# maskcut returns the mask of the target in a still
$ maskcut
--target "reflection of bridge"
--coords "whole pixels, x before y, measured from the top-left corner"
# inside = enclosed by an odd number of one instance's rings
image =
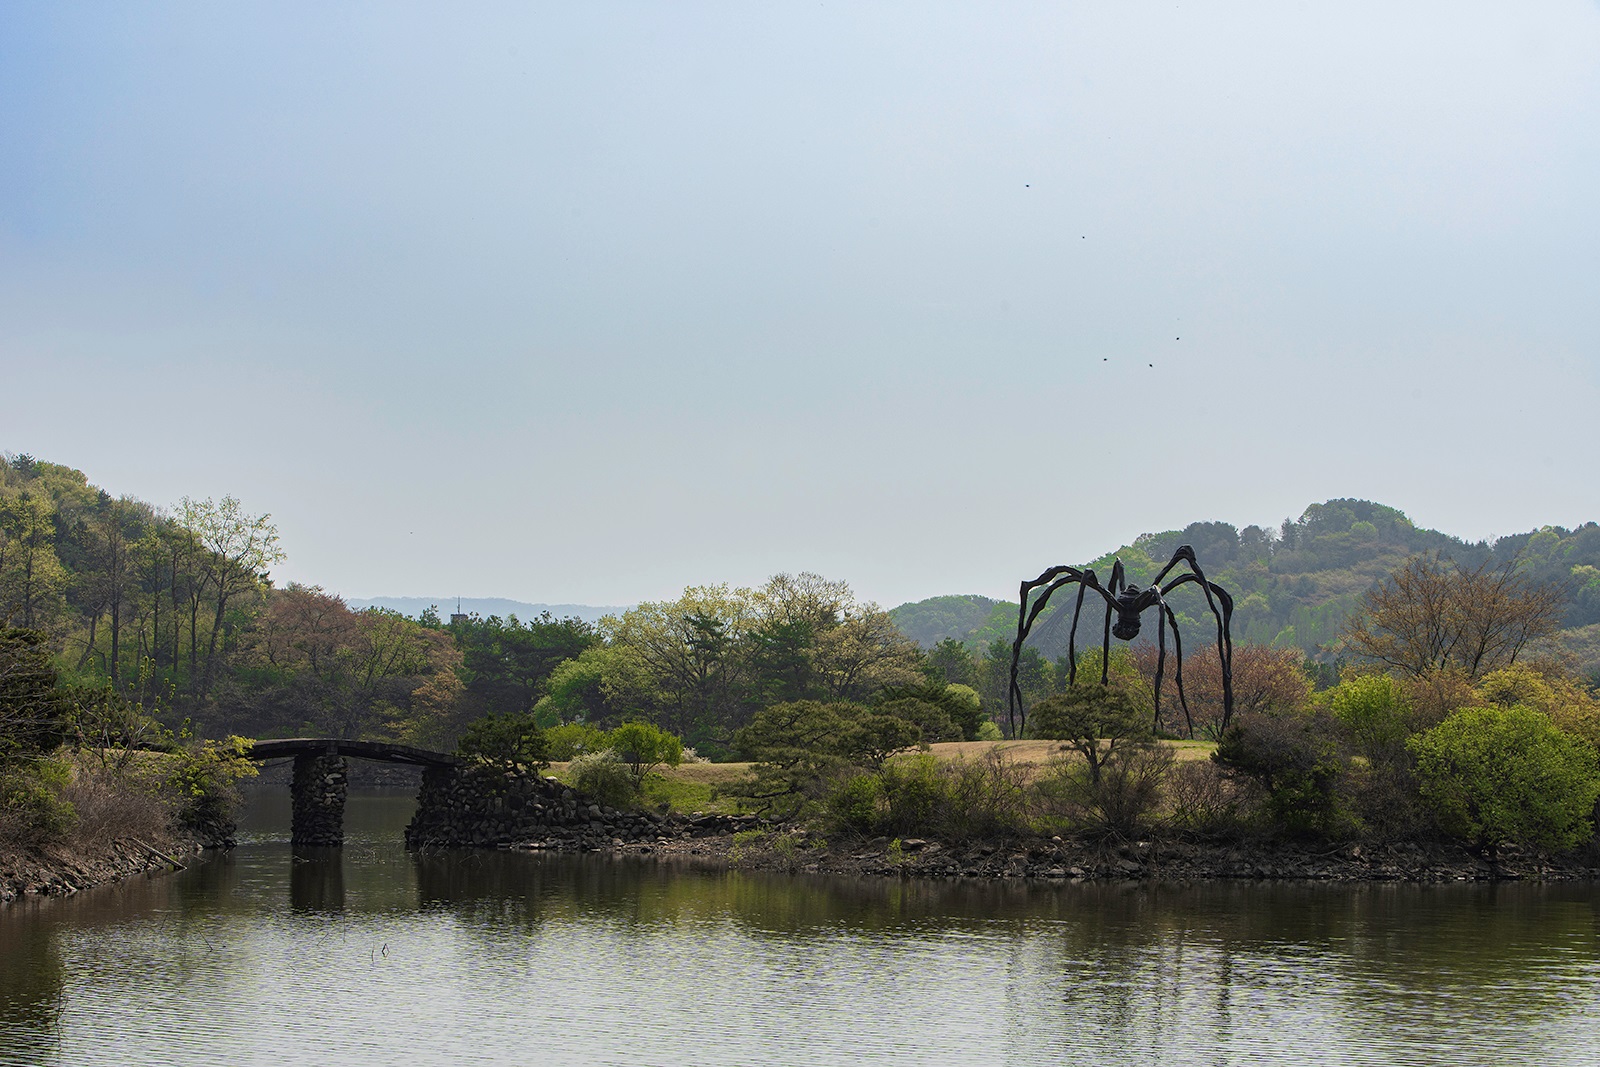
[[[292,757],[294,761],[292,792],[292,842],[304,845],[341,845],[343,841],[343,813],[347,789],[347,757],[423,766],[424,770],[453,768],[460,760],[451,754],[386,742],[358,741],[333,738],[297,738],[256,741],[245,755],[255,761]]]

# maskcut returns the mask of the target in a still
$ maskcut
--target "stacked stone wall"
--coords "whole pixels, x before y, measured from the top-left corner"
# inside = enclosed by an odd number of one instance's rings
[[[614,809],[557,780],[529,772],[505,772],[478,765],[462,768],[431,768],[424,774],[417,812],[406,832],[407,848],[458,847],[517,847],[558,851],[588,851],[638,843],[733,832],[758,826],[755,816],[696,815],[669,815]]]

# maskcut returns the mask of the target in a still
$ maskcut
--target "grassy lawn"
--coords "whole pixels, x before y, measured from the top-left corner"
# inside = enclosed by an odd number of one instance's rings
[[[752,764],[739,763],[697,763],[662,768],[646,777],[645,788],[646,805],[657,810],[664,803],[673,811],[685,813],[700,812],[737,813],[742,810],[736,798],[713,796],[719,786],[724,786],[747,774]],[[929,747],[933,755],[942,760],[982,758],[992,750],[998,750],[1008,761],[1029,769],[1041,768],[1061,752],[1061,743],[1055,740],[992,741],[936,743]],[[1209,759],[1216,746],[1213,742],[1193,741],[1162,742],[1174,749],[1178,760],[1183,762]],[[553,763],[547,772],[571,784],[567,763]]]

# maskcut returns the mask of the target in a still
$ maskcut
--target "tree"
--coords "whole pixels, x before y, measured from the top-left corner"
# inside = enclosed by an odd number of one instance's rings
[[[0,496],[0,625],[16,625],[22,628],[45,628],[60,614],[68,576],[57,556],[55,545],[55,507],[48,497],[24,490],[14,496]]]
[[[1101,685],[1097,680],[1080,680],[1077,684],[1040,702],[1029,714],[1028,731],[1031,737],[1063,740],[1083,758],[1092,784],[1099,784],[1105,766],[1117,758],[1119,745],[1134,744],[1151,740],[1148,711],[1120,684]]]
[[[536,771],[548,765],[548,743],[543,731],[538,728],[530,714],[511,713],[502,716],[491,713],[471,723],[463,733],[457,745],[457,754],[466,759],[508,772]]]
[[[681,762],[684,748],[681,738],[648,723],[635,721],[622,724],[609,733],[608,744],[630,768],[636,791],[642,789],[645,777],[660,765],[676,766]]]
[[[1443,828],[1492,856],[1500,846],[1519,843],[1554,852],[1570,848],[1587,838],[1594,829],[1589,819],[1600,791],[1600,774],[1593,745],[1559,729],[1538,711],[1519,706],[1462,709],[1407,744],[1416,758],[1423,799],[1433,808]]]
[[[462,653],[467,696],[484,710],[528,714],[545,694],[549,677],[561,662],[577,657],[600,640],[593,626],[577,618],[558,619],[547,612],[524,624],[513,615],[503,620],[496,615],[485,619],[476,616],[451,624],[450,631]]]
[[[646,677],[657,706],[629,710],[654,718],[673,732],[700,745],[704,739],[719,738],[724,741],[743,722],[751,668],[749,636],[757,621],[757,605],[752,591],[717,585],[687,588],[677,601],[641,604],[608,626],[613,645],[628,649]]]
[[[68,707],[64,694],[57,688],[57,676],[43,634],[35,630],[0,627],[0,766],[17,757],[33,755],[51,750],[63,740]]]
[[[924,668],[930,679],[947,684],[974,686],[978,680],[978,669],[975,659],[966,645],[956,639],[947,637],[939,641],[927,654]]]
[[[270,515],[248,516],[237,499],[227,495],[219,502],[181,498],[178,522],[193,535],[201,550],[202,584],[210,590],[214,611],[204,667],[197,691],[203,697],[214,680],[219,641],[228,628],[228,606],[242,595],[257,593],[269,584],[269,568],[285,559],[276,528],[270,521]]]
[[[1534,583],[1521,574],[1516,559],[1499,564],[1487,560],[1471,569],[1433,554],[1418,555],[1365,596],[1364,612],[1349,619],[1344,630],[1345,643],[1356,654],[1417,678],[1454,670],[1474,681],[1489,672],[1515,664],[1529,646],[1559,630],[1568,593],[1560,584]]]
[[[1231,665],[1234,713],[1290,713],[1305,708],[1314,688],[1304,669],[1304,654],[1297,648],[1276,648],[1263,645],[1241,644],[1233,648]],[[1189,712],[1199,735],[1216,741],[1227,727],[1224,715],[1221,661],[1214,647],[1201,647],[1184,658],[1182,679]],[[1162,719],[1176,733],[1183,725],[1176,675],[1169,655],[1162,691]],[[1152,692],[1158,650],[1149,644],[1141,644],[1132,651],[1147,690]]]
[[[729,788],[729,792],[752,799],[764,810],[786,816],[798,813],[807,803],[820,799],[832,781],[858,768],[880,769],[890,755],[916,743],[921,735],[917,727],[903,719],[848,702],[797,701],[777,704],[757,711],[749,723],[734,734],[734,745],[756,764],[748,777]]]

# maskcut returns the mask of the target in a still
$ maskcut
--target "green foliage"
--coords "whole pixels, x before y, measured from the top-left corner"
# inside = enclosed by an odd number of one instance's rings
[[[750,776],[727,790],[755,802],[760,809],[782,816],[793,816],[823,796],[835,781],[846,776],[854,769],[878,769],[892,753],[915,744],[921,736],[919,728],[905,720],[848,702],[797,701],[773,705],[756,713],[749,724],[735,734],[734,745],[756,763]]]
[[[573,786],[603,804],[618,808],[630,807],[638,796],[637,781],[628,766],[613,749],[581,754],[569,763],[568,774]]]
[[[475,615],[449,626],[462,655],[462,672],[468,697],[487,712],[528,714],[545,693],[547,681],[558,666],[600,642],[593,626],[577,618],[556,619],[548,612],[524,624],[514,616],[481,618]]]
[[[1115,761],[1119,745],[1151,740],[1149,714],[1121,684],[1102,685],[1097,681],[1084,681],[1081,676],[1079,683],[1035,706],[1028,715],[1028,731],[1031,737],[1063,740],[1082,757],[1091,781],[1098,784],[1103,766]]]
[[[538,770],[548,765],[549,746],[545,732],[539,728],[532,714],[516,713],[498,715],[491,713],[471,723],[463,733],[457,745],[457,754],[466,759],[507,771]]]
[[[257,775],[258,767],[246,756],[252,743],[249,739],[232,735],[220,741],[209,740],[181,745],[174,750],[164,785],[170,794],[178,798],[177,822],[191,829],[205,831],[222,824],[230,824],[238,801],[237,785],[240,780]]]
[[[24,844],[40,844],[61,839],[75,827],[78,817],[74,806],[61,795],[70,778],[70,768],[60,760],[40,759],[13,763],[0,769],[0,839],[9,837]]]
[[[1327,700],[1334,717],[1348,729],[1359,750],[1370,759],[1385,758],[1401,747],[1409,735],[1408,720],[1408,704],[1403,688],[1395,679],[1387,675],[1369,674],[1347,678],[1328,692]]]
[[[1323,713],[1279,716],[1258,713],[1239,715],[1223,736],[1212,757],[1221,767],[1257,782],[1266,793],[1266,812],[1273,826],[1293,833],[1333,836],[1351,829],[1350,815],[1339,791],[1344,763],[1335,741],[1334,723]]]
[[[887,761],[878,771],[854,774],[839,781],[827,798],[827,813],[837,828],[863,834],[926,835],[959,840],[1021,833],[1029,829],[1024,772],[995,751],[982,758],[941,761],[927,753],[903,753]]]
[[[1448,832],[1491,852],[1501,845],[1519,844],[1557,852],[1575,846],[1592,834],[1591,814],[1600,791],[1600,777],[1594,746],[1555,727],[1545,715],[1522,706],[1462,709],[1408,743],[1416,759],[1422,794]]]
[[[1162,794],[1162,786],[1176,759],[1171,749],[1154,742],[1153,738],[1141,738],[1115,749],[1092,774],[1089,765],[1081,759],[1063,758],[1051,762],[1034,785],[1040,808],[1046,815],[1096,833],[1133,834],[1147,825]]]
[[[998,724],[991,720],[986,719],[979,724],[974,740],[987,741],[999,741],[1003,739],[1003,734]]]
[[[67,723],[70,707],[63,692],[57,687],[57,675],[43,634],[36,630],[0,628],[0,767],[16,759],[29,757],[54,749],[67,736]]]
[[[877,774],[861,773],[846,778],[827,798],[828,813],[834,824],[844,829],[863,834],[874,832],[884,797],[883,781]]]
[[[554,726],[545,730],[548,747],[548,758],[554,762],[565,762],[587,753],[601,751],[610,746],[607,731],[587,723],[577,722]]]
[[[980,694],[968,684],[950,683],[944,687],[942,703],[948,712],[952,722],[960,731],[963,740],[980,740],[980,732],[985,725],[996,725],[984,716]]]
[[[681,738],[649,723],[635,721],[621,724],[607,736],[608,745],[631,769],[636,789],[641,788],[646,775],[660,765],[677,766],[681,762],[684,748]]]

